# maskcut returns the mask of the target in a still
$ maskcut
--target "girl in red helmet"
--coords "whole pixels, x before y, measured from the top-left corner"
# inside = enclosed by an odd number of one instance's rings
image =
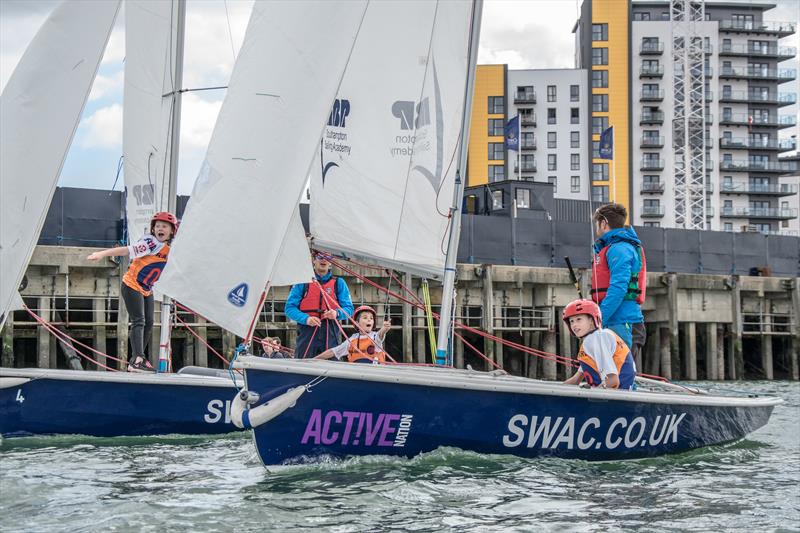
[[[359,330],[342,343],[319,354],[315,359],[330,359],[334,357],[341,360],[346,357],[348,362],[370,363],[377,364],[385,362],[385,353],[383,349],[383,344],[385,337],[391,326],[391,321],[383,320],[383,326],[377,331],[373,331],[377,316],[376,312],[372,307],[364,305],[356,309],[353,316]]]
[[[97,261],[104,257],[129,255],[131,261],[129,267],[122,280],[121,294],[130,317],[130,339],[133,357],[129,357],[128,372],[153,371],[153,367],[144,354],[150,339],[153,325],[154,307],[152,288],[166,264],[170,244],[178,229],[178,219],[170,212],[158,212],[151,219],[150,234],[127,246],[116,247],[92,253],[86,259],[93,261]]]
[[[561,317],[573,335],[581,339],[581,345],[577,358],[580,365],[575,374],[564,382],[568,384],[579,384],[584,381],[593,387],[633,389],[636,373],[635,363],[629,348],[615,332],[609,329],[602,329],[602,319],[599,306],[591,300],[580,299],[572,302],[566,306]]]

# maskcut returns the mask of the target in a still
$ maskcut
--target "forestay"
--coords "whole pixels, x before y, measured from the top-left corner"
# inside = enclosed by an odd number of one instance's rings
[[[311,180],[311,230],[317,246],[429,276],[442,275],[445,258],[447,215],[452,201],[464,99],[472,2],[374,2],[368,9],[362,30],[323,135]]]
[[[81,115],[119,8],[119,1],[70,0],[58,6],[47,19],[23,55],[0,97],[0,328],[10,310],[21,303],[17,290],[33,251],[53,195],[62,166]]]
[[[299,218],[295,216],[321,132],[340,81],[365,10],[365,2],[256,2],[209,147],[166,267],[156,288],[230,331],[244,337],[258,308],[261,294],[273,278],[284,284],[311,280],[313,274]],[[280,256],[282,266],[275,271]]]
[[[124,175],[126,190],[126,214],[129,241],[134,241],[149,231],[149,224],[154,212],[168,210],[169,198],[170,119],[173,99],[162,96],[176,89],[173,75],[177,29],[177,0],[128,0],[125,5],[126,42],[123,129]]]

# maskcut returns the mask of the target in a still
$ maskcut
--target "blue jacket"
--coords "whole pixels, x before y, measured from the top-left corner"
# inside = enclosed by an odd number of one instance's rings
[[[638,272],[642,265],[634,245],[642,245],[633,227],[626,226],[611,230],[595,241],[594,248],[595,253],[599,253],[604,247],[609,246],[606,256],[610,273],[609,288],[600,305],[604,327],[625,323],[644,323],[644,318],[640,306],[635,300],[624,300],[632,273]]]
[[[299,306],[305,292],[307,284],[297,284],[292,286],[285,305],[285,313],[287,317],[301,325],[306,325],[309,315],[300,310]],[[354,310],[349,289],[344,279],[338,276],[335,287],[336,295],[340,308],[337,311],[337,320],[345,320],[352,315]],[[329,272],[326,276],[321,276],[315,275],[316,279],[323,284],[331,279],[333,273]]]

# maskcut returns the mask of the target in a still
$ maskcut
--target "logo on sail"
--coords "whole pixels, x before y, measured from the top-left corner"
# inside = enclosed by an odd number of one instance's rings
[[[350,154],[351,147],[347,142],[347,132],[334,130],[329,128],[345,129],[351,106],[350,101],[346,99],[335,99],[332,108],[327,124],[324,137],[320,143],[320,158],[322,182],[324,186],[326,176],[329,170],[340,165],[332,161],[325,162],[324,158],[324,151]]]
[[[227,298],[229,302],[235,306],[239,307],[243,307],[247,301],[248,293],[248,285],[245,283],[241,283],[229,292]]]

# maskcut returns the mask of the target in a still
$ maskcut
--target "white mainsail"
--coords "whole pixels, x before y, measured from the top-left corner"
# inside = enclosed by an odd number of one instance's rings
[[[230,331],[245,337],[259,306],[261,294],[274,277],[285,284],[310,280],[313,274],[307,252],[297,255],[305,243],[296,213],[320,133],[337,90],[367,5],[364,1],[336,2],[256,2],[248,27],[208,149],[207,155],[183,218],[181,230],[170,253],[169,260],[156,288]],[[280,255],[287,250],[298,258]],[[280,258],[280,270],[274,272]]]
[[[149,224],[154,212],[169,210],[170,121],[174,99],[162,96],[177,89],[173,75],[177,41],[177,0],[127,0],[125,6],[126,43],[123,130],[124,176],[126,191],[126,214],[129,241],[134,241],[149,231]]]
[[[472,2],[424,1],[376,2],[371,5],[323,135],[311,179],[311,231],[316,247],[341,252],[430,277],[442,274],[446,253],[448,214],[452,201],[468,65],[469,38]]]
[[[0,97],[0,328],[10,310],[21,303],[17,290],[34,249],[65,158],[88,96],[119,8],[120,1],[70,0],[59,5],[47,19],[23,55]]]

